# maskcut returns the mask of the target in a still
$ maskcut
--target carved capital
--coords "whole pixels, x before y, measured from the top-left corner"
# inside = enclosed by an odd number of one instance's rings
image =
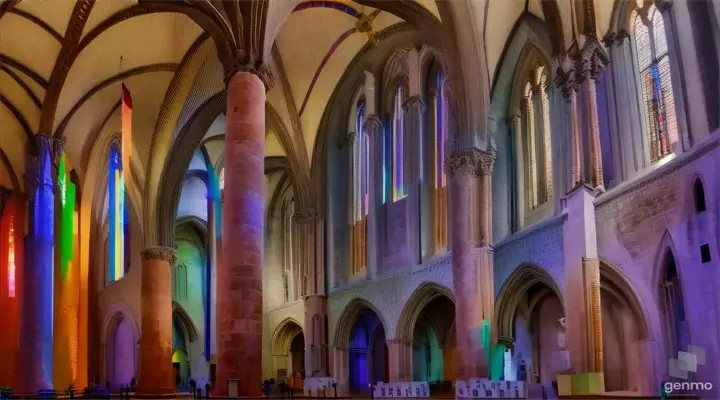
[[[426,107],[419,95],[415,95],[410,97],[404,102],[403,107],[406,112],[410,112],[410,111],[414,110],[420,114],[418,115],[422,115]]]
[[[302,210],[296,211],[294,215],[295,220],[300,223],[308,223],[315,222],[319,220],[319,214],[312,208],[307,208]]]
[[[346,137],[346,140],[348,144],[352,146],[356,140],[357,134],[356,132],[349,132]]]
[[[509,336],[499,336],[498,339],[498,343],[503,344],[506,348],[510,349],[513,347],[514,343],[514,338]]]
[[[452,82],[449,78],[446,78],[442,83],[443,87],[442,92],[443,92],[443,96],[448,100],[450,100],[454,99],[455,95],[455,91],[454,86]]]
[[[587,79],[596,79],[600,73],[609,63],[609,58],[605,50],[599,41],[595,39],[592,39],[587,41],[581,52],[576,55],[576,71],[580,71],[581,82]]]
[[[576,78],[576,71],[573,69],[566,71],[560,68],[558,68],[556,76],[554,80],[555,85],[561,92],[564,98],[569,102],[572,96],[577,94],[579,88],[578,81]]]
[[[156,246],[158,247],[153,247],[147,248],[141,251],[141,257],[143,261],[147,261],[156,260],[167,262],[172,266],[174,265],[177,259],[173,248]]]
[[[363,128],[364,133],[368,135],[368,137],[372,137],[373,134],[382,132],[382,128],[383,126],[382,122],[378,116],[374,114],[370,114],[365,117]]]
[[[450,155],[446,163],[446,171],[450,179],[457,173],[475,177],[491,175],[496,158],[492,148],[488,151],[483,151],[476,148],[472,148],[455,152]]]
[[[225,70],[225,84],[227,86],[234,75],[239,72],[251,73],[257,76],[264,84],[266,91],[268,91],[272,88],[274,81],[271,71],[267,66],[259,60],[255,59],[255,57],[239,49],[237,59],[232,65],[226,65]]]

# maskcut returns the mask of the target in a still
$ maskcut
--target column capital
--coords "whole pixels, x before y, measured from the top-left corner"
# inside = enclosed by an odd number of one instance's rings
[[[297,222],[301,223],[305,223],[318,221],[320,217],[318,212],[316,212],[314,208],[306,208],[295,212],[294,217]]]
[[[419,95],[413,95],[406,100],[403,105],[403,108],[407,111],[414,109],[418,110],[421,113],[427,108]]]
[[[348,144],[352,146],[356,140],[357,134],[356,132],[349,132],[346,137],[346,140]]]
[[[244,52],[243,50],[238,50],[239,53],[236,62],[231,65],[225,67],[225,84],[227,86],[234,75],[240,72],[250,73],[256,75],[264,84],[266,91],[268,91],[273,87],[274,79],[271,71],[267,65],[259,60],[255,60]]]
[[[585,44],[582,50],[576,54],[576,71],[580,73],[580,81],[591,79],[595,80],[603,69],[609,64],[609,56],[600,42],[596,39],[590,39]]]
[[[370,137],[372,132],[381,132],[383,124],[381,120],[378,116],[374,114],[370,114],[365,117],[365,121],[363,127],[363,131]]]
[[[491,175],[496,158],[496,156],[493,151],[485,151],[475,148],[453,152],[448,158],[446,165],[446,171],[450,179],[457,173],[459,173],[475,177]]]
[[[629,39],[630,37],[629,32],[625,29],[621,29],[616,32],[609,32],[603,37],[602,41],[605,46],[609,48],[613,46],[620,46],[624,43],[625,39]]]
[[[171,266],[174,265],[177,259],[175,249],[168,247],[155,246],[157,247],[150,247],[142,250],[141,253],[142,261],[158,260],[161,261],[168,262]]]
[[[393,339],[388,339],[384,342],[389,345],[396,345],[394,344],[401,345],[410,346],[412,345],[412,341],[411,339],[403,338],[397,338]]]
[[[512,348],[514,344],[514,339],[513,337],[505,336],[499,336],[498,339],[498,343],[502,344],[507,348]]]

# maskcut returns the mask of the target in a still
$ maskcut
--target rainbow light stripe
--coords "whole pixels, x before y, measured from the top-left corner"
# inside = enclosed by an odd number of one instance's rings
[[[15,246],[14,216],[12,213],[9,217],[9,226],[8,249],[8,297],[12,298],[16,296],[16,269]]]
[[[108,189],[109,197],[109,205],[108,209],[109,213],[109,281],[112,282],[123,277],[124,273],[123,261],[124,255],[124,221],[125,217],[124,206],[124,185],[121,165],[120,152],[115,144],[111,149],[108,175],[109,185]]]

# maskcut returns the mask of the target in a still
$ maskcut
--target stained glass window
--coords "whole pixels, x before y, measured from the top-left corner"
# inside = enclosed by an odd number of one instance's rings
[[[392,148],[393,198],[394,201],[401,199],[405,196],[403,171],[404,161],[403,153],[404,141],[404,116],[403,105],[405,97],[405,90],[403,86],[399,85],[396,90],[393,101],[392,141]]]
[[[637,58],[642,88],[642,98],[650,152],[651,161],[655,162],[670,152],[670,138],[676,136],[676,122],[671,80],[667,41],[663,18],[661,14],[653,4],[646,10],[641,10],[634,16],[635,39]]]

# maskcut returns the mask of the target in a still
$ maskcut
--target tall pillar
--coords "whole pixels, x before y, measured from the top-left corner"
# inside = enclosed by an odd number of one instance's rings
[[[389,382],[395,382],[412,381],[412,341],[408,339],[390,339],[386,341],[388,355],[387,353],[389,370],[388,372]]]
[[[593,189],[597,189],[604,191],[604,181],[599,126],[599,121],[597,103],[597,78],[604,67],[608,64],[609,60],[601,43],[596,39],[590,39],[586,44],[579,56],[578,63],[576,71],[580,73],[580,78],[585,89],[585,98],[584,113],[587,117],[587,135],[589,158],[589,170],[585,178],[590,184]]]
[[[323,258],[323,254],[318,251],[322,248],[319,242],[319,232],[323,231],[320,221],[319,214],[312,208],[308,208],[295,212],[296,225],[298,240],[299,264],[301,284],[299,286],[301,289],[297,297],[319,294],[323,294],[325,290],[324,274],[318,267],[318,260]]]
[[[19,337],[20,383],[19,393],[34,394],[40,390],[52,388],[53,378],[53,311],[54,217],[54,200],[53,175],[54,144],[61,145],[50,137],[36,134],[37,156],[28,160],[26,172],[26,187],[28,195],[28,234],[26,238],[25,264],[22,281]]]
[[[423,121],[425,117],[425,106],[419,95],[413,95],[404,102],[404,152],[405,156],[404,167],[405,190],[408,196],[406,209],[407,233],[407,241],[408,255],[412,265],[417,265],[421,263],[421,198],[423,182],[422,166],[427,162],[422,156]]]
[[[222,224],[223,238],[222,261],[217,274],[217,356],[215,396],[229,396],[229,381],[237,380],[238,395],[243,396],[261,396],[262,369],[262,271],[264,244],[263,198],[264,194],[265,102],[266,87],[257,70],[241,69],[229,76],[227,88],[227,123],[225,143],[226,149],[223,196]]]
[[[144,249],[141,253],[142,263],[141,270],[141,325],[139,374],[136,395],[142,398],[166,398],[175,396],[175,376],[172,365],[172,309],[171,268],[175,265],[176,258],[174,249],[165,247],[152,247]]]
[[[328,376],[328,337],[327,320],[327,297],[320,295],[311,295],[304,298],[305,312],[304,316],[305,362],[305,371],[306,377],[323,377]]]
[[[525,187],[524,180],[525,176],[524,155],[522,146],[523,140],[522,122],[520,110],[516,108],[511,116],[513,132],[516,166],[516,194],[515,199],[516,213],[515,230],[520,231],[524,227],[525,221],[524,213],[525,211]]]
[[[492,232],[491,209],[491,174],[495,159],[494,150],[484,151],[474,148],[454,152],[450,155],[447,167],[450,188],[449,211],[452,247],[452,260],[453,282],[456,295],[456,330],[457,352],[456,363],[458,371],[457,379],[489,377],[488,359],[491,343],[482,343],[484,325],[494,333],[493,325],[494,305]]]

